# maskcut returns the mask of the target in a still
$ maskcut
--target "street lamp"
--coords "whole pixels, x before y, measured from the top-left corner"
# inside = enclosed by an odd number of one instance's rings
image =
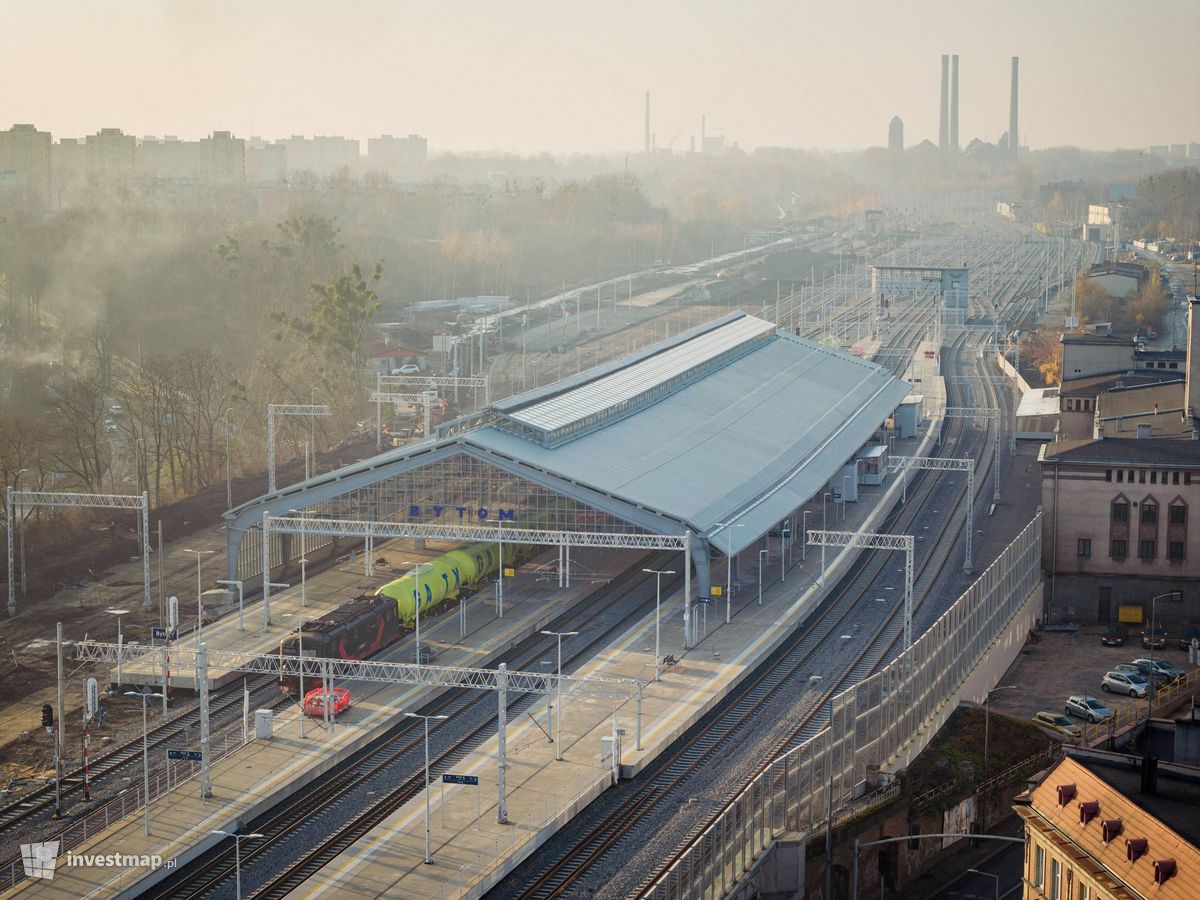
[[[643,572],[656,575],[656,599],[655,622],[655,682],[660,681],[661,658],[660,653],[660,612],[661,590],[661,576],[666,575],[675,575],[674,570],[656,570],[644,568]]]
[[[201,562],[204,555],[211,555],[217,551],[211,550],[198,550],[186,549],[182,552],[195,554],[197,565],[197,600],[198,618],[195,636],[195,642],[197,650],[199,649],[200,640],[202,625],[202,598]]]
[[[149,699],[161,699],[164,695],[160,693],[145,693],[133,691],[126,691],[124,695],[142,698],[143,714],[143,774],[144,784],[143,788],[144,794],[144,833],[149,836],[151,832],[148,763],[148,740],[147,707]]]
[[[213,835],[214,834],[235,838],[235,866],[236,888],[236,900],[241,900],[242,895],[240,877],[240,839],[245,838],[249,839],[266,837],[260,833],[241,834],[219,830],[212,830]]]
[[[984,747],[983,770],[984,781],[987,777],[989,752],[990,712],[990,697],[992,693],[1002,690],[1013,690],[1018,688],[1017,684],[1016,685],[1000,686],[990,689],[985,696],[984,707],[985,705],[985,736]]]
[[[1152,597],[1151,605],[1149,651],[1150,669],[1148,680],[1147,697],[1148,702],[1147,711],[1147,728],[1148,730],[1153,708],[1153,697],[1155,685],[1154,654],[1154,641],[1157,636],[1155,632],[1156,612],[1156,601],[1161,598],[1182,596],[1181,591],[1171,591]]]
[[[415,582],[413,593],[414,599],[415,621],[416,663],[420,667],[422,660],[420,630],[421,586],[420,578],[422,565],[432,569],[432,563],[414,563],[406,560],[402,565],[412,565]]]
[[[732,562],[733,555],[731,551],[732,545],[732,535],[728,535],[726,552],[727,562],[727,579],[725,588],[727,601],[726,618],[726,624],[730,624],[731,618]],[[722,528],[731,527],[738,528],[745,527],[745,523],[726,523],[717,523],[717,527]]]
[[[763,570],[765,563],[764,557],[768,555],[768,550],[764,549],[759,551],[758,580],[758,605],[762,606],[762,589],[763,591],[762,580]]]
[[[429,773],[429,720],[443,720],[449,717],[445,715],[428,715],[406,712],[406,717],[423,719],[424,728],[424,741],[425,763],[424,771],[425,803],[425,864],[433,864],[430,841],[430,801],[429,796],[430,792]]]
[[[217,584],[236,587],[239,599],[239,631],[245,631],[244,624],[244,605],[243,582],[239,580],[217,580]]]
[[[307,736],[305,727],[307,715],[304,708],[304,696],[303,673],[304,667],[303,634],[304,625],[313,621],[317,621],[317,617],[308,617],[298,614],[284,613],[281,618],[297,618],[300,623],[298,627],[298,675],[300,706],[300,735],[303,740]],[[328,703],[327,698],[323,698],[324,702]]]
[[[22,504],[17,521],[17,529],[19,537],[19,547],[21,578],[21,590],[22,600],[26,595],[26,563],[24,529],[24,512]],[[29,468],[22,468],[16,474],[14,480],[15,490],[20,492],[20,479]]]
[[[811,513],[811,511],[806,509],[802,514],[802,562],[806,561],[807,531],[807,518]]]
[[[562,638],[577,635],[578,631],[560,632],[542,630],[541,633],[548,636],[555,636],[557,644],[557,677],[558,711],[556,726],[555,757],[557,761],[562,761],[561,746],[561,725],[563,713],[561,671],[562,661],[561,654]]]
[[[120,690],[122,682],[123,635],[121,628],[121,617],[129,614],[129,610],[121,609],[107,609],[106,612],[117,617],[118,633],[117,677],[117,690]]]
[[[999,884],[1000,878],[998,874],[990,873],[973,868],[968,868],[966,872],[980,875],[994,879],[995,883],[995,892],[994,894],[995,900],[999,900]]]

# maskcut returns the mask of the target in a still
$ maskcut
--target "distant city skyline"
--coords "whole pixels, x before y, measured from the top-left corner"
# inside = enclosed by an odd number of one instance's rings
[[[79,137],[113,126],[133,135],[198,139],[220,130],[278,140],[294,134],[342,135],[363,141],[382,134],[425,134],[432,152],[603,153],[638,152],[643,144],[643,92],[652,93],[652,130],[658,147],[686,151],[706,114],[708,132],[746,147],[787,146],[832,150],[885,146],[893,114],[903,119],[906,146],[938,138],[940,58],[945,52],[960,56],[959,141],[996,141],[1007,128],[1010,57],[1021,57],[1021,142],[1035,149],[1068,144],[1098,150],[1200,141],[1200,64],[1188,44],[1200,28],[1200,5],[1190,0],[1162,0],[1135,11],[1112,0],[951,4],[945,0],[803,4],[774,0],[738,5],[706,0],[641,4],[618,1],[597,9],[530,0],[511,10],[478,0],[463,0],[451,9],[362,0],[341,3],[265,0],[248,5],[222,0],[131,1],[105,5],[63,0],[24,4],[0,3],[0,78],[8,87],[0,113],[0,129],[25,121],[59,137]]]

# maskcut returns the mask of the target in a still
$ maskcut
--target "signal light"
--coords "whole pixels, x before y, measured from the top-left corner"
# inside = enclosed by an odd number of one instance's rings
[[[41,707],[42,726],[48,730],[52,730],[54,725],[54,715],[52,705],[47,703]]]

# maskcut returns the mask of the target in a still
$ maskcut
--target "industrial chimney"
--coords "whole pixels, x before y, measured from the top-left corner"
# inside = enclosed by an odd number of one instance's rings
[[[651,139],[650,116],[650,93],[648,90],[645,94],[645,123],[644,128],[645,132],[644,139],[644,152],[648,157],[651,152]]]
[[[706,115],[702,114],[701,121],[700,151],[702,154],[706,152]]]
[[[959,70],[959,56],[955,53],[951,59],[950,115],[949,126],[949,147],[956,152],[959,148],[959,130],[958,126],[959,102],[959,82],[958,78]]]
[[[948,120],[948,81],[949,55],[943,54],[941,58],[941,81],[940,104],[939,133],[939,148],[943,151],[947,149],[949,139]]]
[[[1187,338],[1185,369],[1184,417],[1186,426],[1188,417],[1193,417],[1191,421],[1194,422],[1196,416],[1200,415],[1200,298],[1194,295],[1188,298]]]
[[[1009,151],[1012,159],[1017,160],[1019,146],[1018,127],[1018,80],[1019,58],[1014,56],[1012,60],[1010,108],[1009,141]]]

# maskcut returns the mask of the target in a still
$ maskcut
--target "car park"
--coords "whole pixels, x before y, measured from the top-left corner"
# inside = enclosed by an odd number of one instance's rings
[[[1066,715],[1049,711],[1040,711],[1033,716],[1033,722],[1045,730],[1071,737],[1082,737],[1082,728],[1076,724]]]
[[[1143,675],[1148,670],[1152,670],[1156,675],[1172,681],[1185,676],[1187,672],[1182,668],[1162,659],[1137,658],[1133,660],[1133,664],[1143,669]]]
[[[1165,648],[1167,641],[1167,635],[1165,629],[1160,625],[1154,625],[1145,627],[1142,633],[1141,640],[1143,648],[1148,649],[1160,649]]]
[[[1115,625],[1109,625],[1101,635],[1101,643],[1105,646],[1123,646],[1128,639],[1128,630],[1125,626]]]
[[[1065,712],[1083,719],[1091,723],[1101,722],[1113,716],[1113,710],[1098,699],[1087,695],[1073,695],[1066,700],[1065,707]]]
[[[1145,697],[1149,685],[1143,677],[1135,672],[1115,671],[1109,671],[1102,679],[1101,686],[1103,691],[1124,694],[1133,697]]]

